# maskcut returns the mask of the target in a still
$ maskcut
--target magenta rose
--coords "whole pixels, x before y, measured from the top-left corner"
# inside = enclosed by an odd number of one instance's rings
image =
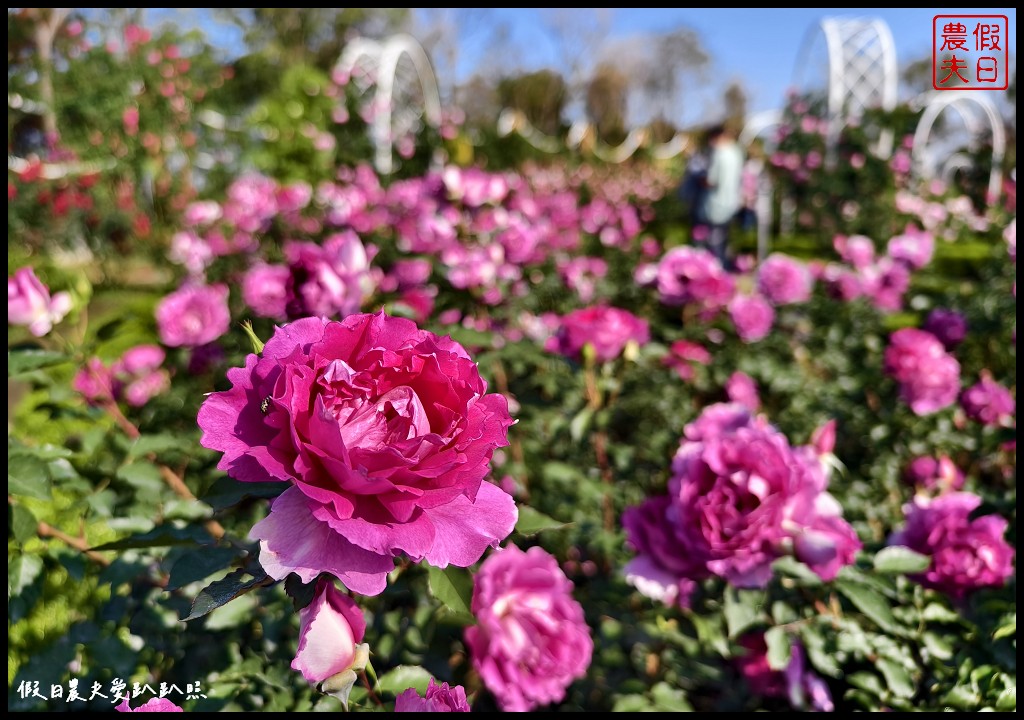
[[[141,705],[135,708],[130,707],[128,698],[126,696],[121,703],[114,708],[119,712],[183,712],[183,709],[166,698],[153,698]]]
[[[611,361],[620,355],[628,342],[632,341],[642,345],[648,342],[650,336],[648,323],[625,310],[604,306],[594,306],[573,311],[562,317],[560,330],[545,344],[545,349],[572,358],[580,358],[585,345],[590,344],[598,361],[603,362]]]
[[[676,605],[687,609],[691,603],[691,596],[697,586],[697,582],[712,575],[702,562],[693,560],[689,554],[689,546],[676,538],[675,525],[670,518],[673,505],[671,498],[662,496],[646,499],[641,505],[627,508],[621,518],[629,545],[636,554],[623,568],[624,579],[643,595],[669,606]]]
[[[772,253],[758,268],[758,289],[768,300],[777,305],[805,302],[810,298],[814,280],[809,270],[805,264],[791,257],[778,253]]]
[[[204,446],[224,453],[218,467],[242,482],[278,481],[291,484],[273,503],[269,516],[254,527],[250,536],[261,541],[261,565],[277,580],[295,571],[307,583],[323,571],[332,573],[354,592],[371,595],[381,592],[399,554],[443,568],[449,564],[468,566],[510,533],[518,515],[512,498],[485,480],[494,449],[507,445],[507,429],[512,423],[504,396],[489,393],[476,365],[459,343],[418,329],[413,322],[379,313],[351,315],[340,323],[311,317],[277,328],[260,356],[249,355],[245,366],[227,372],[233,388],[209,395],[198,415]]]
[[[663,358],[662,363],[666,366],[674,369],[679,377],[685,381],[691,381],[695,376],[695,364],[706,365],[711,362],[712,357],[708,350],[701,345],[687,340],[676,340],[670,347],[670,352]]]
[[[965,480],[964,475],[949,457],[943,455],[937,458],[926,456],[917,457],[909,463],[904,473],[906,480],[917,488],[929,490],[958,490],[963,487]]]
[[[373,290],[373,282],[370,270],[370,257],[359,238],[351,230],[329,236],[322,246],[311,242],[287,242],[283,249],[292,274],[289,300],[287,310],[290,318],[299,318],[313,315],[328,317],[344,317],[357,312]]]
[[[698,304],[710,311],[726,306],[735,292],[735,283],[731,275],[724,270],[714,255],[704,249],[686,246],[670,249],[661,259],[657,268],[657,286],[661,301],[668,305]]]
[[[844,261],[859,269],[866,268],[874,262],[875,248],[873,241],[865,236],[856,235],[851,237],[841,236],[835,236],[833,243],[835,248]]]
[[[942,308],[936,308],[930,312],[922,328],[922,329],[935,335],[947,350],[952,350],[964,340],[967,334],[967,322],[965,317],[960,313],[953,310]]]
[[[740,587],[763,587],[771,577],[771,562],[790,552],[825,580],[833,579],[840,568],[851,563],[861,544],[852,528],[841,517],[841,508],[827,492],[828,477],[824,451],[811,446],[793,448],[778,430],[738,405],[710,405],[696,421],[685,427],[685,437],[674,459],[667,498],[652,498],[637,508],[627,509],[624,519],[628,540],[639,555],[626,566],[626,579],[646,596],[687,606],[695,582],[715,574]]]
[[[413,688],[409,688],[397,696],[395,706],[395,712],[471,712],[463,686],[456,685],[450,687],[447,682],[437,685],[434,679],[430,678],[425,697],[420,697],[417,691]]]
[[[38,278],[29,266],[16,271],[14,276],[8,278],[8,318],[9,324],[27,327],[34,336],[41,337],[49,333],[53,326],[61,321],[71,308],[72,300],[68,292],[55,293],[51,298],[49,290]]]
[[[260,264],[249,269],[242,278],[242,295],[246,304],[256,316],[282,320],[287,319],[287,308],[290,295],[289,288],[291,273],[287,266]]]
[[[573,680],[583,677],[591,661],[593,643],[581,605],[572,598],[573,585],[562,572],[555,558],[538,546],[524,552],[513,545],[492,554],[481,566],[474,579],[472,609],[478,624],[466,629],[465,638],[475,668],[504,711],[521,712],[562,700]]]
[[[961,599],[974,590],[984,587],[1000,587],[1013,573],[1014,549],[1003,539],[1008,523],[1004,518],[994,515],[986,515],[972,520],[970,516],[982,503],[981,497],[965,492],[951,492],[930,499],[917,496],[904,507],[906,526],[891,536],[889,544],[905,546],[932,559],[926,572],[911,577],[925,586],[942,591],[957,599]]]
[[[770,333],[775,316],[775,312],[771,305],[758,295],[737,295],[729,304],[729,313],[734,325],[741,340],[746,343],[758,342]]]
[[[155,311],[159,335],[162,343],[172,347],[197,347],[214,341],[227,332],[230,324],[230,314],[228,306],[228,286],[221,284],[209,286],[189,284],[182,287],[162,299]]]
[[[989,426],[1012,426],[1015,409],[1015,401],[1009,390],[995,381],[987,371],[983,371],[980,381],[963,392],[960,401],[967,416],[976,421]]]
[[[941,342],[931,333],[912,328],[904,328],[892,334],[889,347],[885,350],[885,372],[900,383],[900,395],[916,415],[926,415],[945,408],[955,401],[960,389],[960,367],[956,359],[946,352]]]

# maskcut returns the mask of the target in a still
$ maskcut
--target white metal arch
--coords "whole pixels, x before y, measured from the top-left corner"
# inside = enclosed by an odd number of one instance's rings
[[[929,138],[934,124],[943,111],[949,108],[955,109],[972,135],[972,142],[976,141],[986,129],[990,130],[992,138],[991,168],[988,191],[990,197],[998,197],[1001,191],[1001,166],[1006,146],[1006,133],[1001,116],[991,100],[976,93],[964,91],[943,91],[934,93],[929,98],[914,134],[912,156],[915,169],[920,175],[931,177],[937,172],[936,162],[926,151]],[[977,113],[980,109],[982,120],[988,120],[983,124]]]
[[[423,116],[427,123],[438,129],[441,124],[441,104],[436,78],[430,61],[422,46],[412,36],[403,33],[392,36],[382,43],[364,38],[359,38],[349,43],[336,66],[337,71],[349,76],[357,66],[368,67],[376,72],[376,91],[372,101],[378,106],[371,123],[371,136],[375,145],[375,167],[383,174],[389,174],[394,170],[393,151],[395,138],[393,134],[394,117],[396,110],[393,106],[400,62],[404,56],[411,61],[422,92],[424,103]]]
[[[801,85],[802,76],[806,68],[810,66],[810,55],[814,42],[820,34],[825,39],[828,61],[827,109],[829,126],[827,140],[830,148],[834,147],[844,126],[851,120],[858,118],[868,109],[875,107],[891,110],[896,107],[898,90],[898,71],[895,45],[889,26],[879,18],[840,18],[823,18],[819,24],[810,28],[804,39],[795,70],[797,86]],[[887,157],[892,153],[893,136],[891,131],[882,131],[875,150],[880,156]]]

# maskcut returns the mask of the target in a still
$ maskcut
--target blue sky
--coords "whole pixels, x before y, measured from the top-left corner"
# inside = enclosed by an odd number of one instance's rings
[[[696,30],[713,60],[712,73],[706,89],[689,110],[696,115],[708,112],[704,106],[715,103],[730,80],[740,80],[748,94],[748,111],[753,112],[781,107],[786,90],[793,85],[795,65],[807,32],[824,16],[878,17],[886,21],[893,33],[899,65],[931,55],[932,19],[936,14],[1002,14],[1008,16],[1011,66],[1015,72],[1016,36],[1016,10],[1012,8],[958,8],[917,9],[901,8],[667,8],[606,8],[607,42],[623,41],[634,35],[665,32],[684,25]],[[562,71],[563,54],[550,27],[553,13],[579,13],[582,25],[596,12],[590,9],[526,8],[483,9],[467,27],[460,43],[456,73],[461,82],[480,67],[499,65],[530,69],[553,67]],[[241,46],[239,29],[212,21],[209,12],[199,9],[154,9],[149,17],[199,25],[213,41],[236,51]],[[495,28],[501,24],[509,32],[509,42],[502,46],[515,56],[495,51]],[[805,67],[804,72],[813,75],[817,69]],[[812,58],[822,58],[821,53],[812,53]],[[442,86],[451,80],[441,77]]]
[[[685,25],[697,31],[714,61],[713,84],[723,88],[732,79],[741,80],[748,92],[751,112],[779,107],[786,90],[793,82],[795,64],[807,31],[824,16],[849,16],[878,17],[886,21],[892,31],[899,64],[931,55],[932,19],[936,14],[1002,14],[1008,16],[1011,63],[1015,69],[1016,37],[1016,10],[1012,8],[949,9],[867,8],[775,8],[613,8],[609,20],[609,38],[622,38],[635,34],[661,32]],[[551,10],[533,8],[519,9],[498,8],[493,12],[496,18],[509,24],[517,44],[529,52],[528,66],[556,65],[559,54],[552,35],[545,26]],[[476,52],[476,58],[466,53],[460,72],[484,60],[479,48],[466,48]]]

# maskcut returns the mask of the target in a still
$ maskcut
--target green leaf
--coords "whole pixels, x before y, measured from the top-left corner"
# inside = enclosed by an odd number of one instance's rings
[[[174,435],[166,433],[151,435],[143,435],[134,442],[129,449],[128,456],[132,458],[144,457],[151,454],[159,455],[169,450],[176,450],[189,447],[189,440],[179,435]]]
[[[314,600],[317,581],[314,577],[313,582],[307,583],[303,583],[300,577],[296,573],[292,573],[287,576],[284,586],[286,593],[292,598],[293,606],[296,611],[300,610],[308,606]]]
[[[876,674],[865,671],[860,671],[847,676],[847,682],[852,685],[867,691],[876,697],[880,697],[885,693],[885,689],[880,678]]]
[[[961,710],[970,710],[976,708],[981,701],[981,697],[967,685],[959,685],[950,689],[943,698],[941,702],[945,705]]]
[[[55,365],[68,361],[69,357],[63,353],[35,348],[31,349],[8,350],[8,376],[12,377],[36,370]]]
[[[38,525],[35,517],[30,510],[21,505],[9,505],[11,514],[10,523],[11,532],[17,542],[22,543],[36,536],[36,533]]]
[[[588,406],[579,411],[572,420],[569,427],[570,432],[570,436],[574,442],[580,442],[586,434],[594,414],[594,410]]]
[[[172,525],[161,525],[145,533],[137,534],[121,540],[110,542],[91,549],[95,550],[116,550],[136,548],[165,547],[170,546],[211,544],[214,540],[203,528],[195,526],[176,527]]]
[[[8,577],[8,599],[18,596],[29,586],[33,583],[43,570],[43,560],[37,555],[20,554],[9,566]]]
[[[415,688],[420,695],[425,694],[432,676],[427,670],[419,666],[404,665],[393,668],[378,679],[378,690],[397,695],[410,688]]]
[[[841,678],[844,673],[835,658],[834,654],[826,649],[826,641],[820,629],[813,625],[803,625],[800,633],[808,659],[815,668],[824,674],[834,678]]]
[[[48,500],[51,495],[49,469],[46,463],[33,455],[27,454],[12,455],[8,456],[8,493],[44,500]]]
[[[265,586],[273,583],[273,579],[261,572],[259,576],[252,576],[247,580],[242,579],[251,574],[242,568],[231,573],[221,580],[215,581],[201,591],[194,601],[190,613],[185,617],[180,619],[185,622],[199,618],[224,605],[234,599],[259,587]]]
[[[239,554],[238,550],[234,548],[213,547],[188,552],[180,556],[171,568],[165,590],[170,591],[180,588],[188,584],[204,579],[217,572],[228,568]]]
[[[1016,615],[1014,612],[1012,615],[1004,619],[1003,623],[993,632],[993,639],[999,639],[1007,637],[1014,636],[1016,631]]]
[[[251,595],[241,595],[232,602],[217,608],[209,614],[204,626],[206,630],[214,631],[232,628],[240,626],[247,622],[251,622],[256,618],[259,606],[256,598]]]
[[[572,523],[562,523],[538,511],[531,507],[523,505],[518,505],[518,519],[515,526],[515,531],[522,535],[531,536],[545,530],[551,530],[564,528]]]
[[[783,556],[775,561],[772,566],[774,571],[793,578],[799,580],[801,585],[813,586],[822,584],[822,579],[807,566],[790,556]]]
[[[916,552],[906,547],[900,546],[893,546],[882,549],[874,557],[874,567],[877,572],[889,574],[905,574],[922,572],[927,569],[931,562],[931,558]]]
[[[937,602],[932,602],[923,609],[922,613],[922,617],[926,622],[949,623],[958,623],[962,621],[961,616],[944,605]]]
[[[681,689],[675,688],[664,682],[659,682],[652,688],[651,693],[654,703],[654,710],[664,712],[692,712],[693,708],[686,698],[685,692]]]
[[[1013,711],[1015,712],[1016,706],[1016,687],[1011,687],[1003,690],[997,698],[995,706],[998,711],[1008,712]]]
[[[649,699],[643,695],[634,694],[630,695],[621,696],[616,699],[611,712],[656,712]]]
[[[227,477],[221,477],[215,482],[201,499],[215,510],[221,510],[235,505],[247,498],[273,498],[280,494],[289,486],[285,482],[239,482]]]
[[[932,656],[940,660],[948,660],[953,657],[954,653],[952,644],[944,638],[935,633],[930,631],[925,631],[921,637],[925,647]]]
[[[884,678],[889,690],[899,697],[908,699],[914,696],[915,692],[915,688],[911,675],[903,666],[888,658],[878,658],[877,665]]]
[[[780,626],[774,626],[766,631],[765,636],[765,640],[767,647],[767,652],[766,656],[770,668],[778,671],[785,670],[790,661],[791,653],[791,642],[788,634],[785,629]]]
[[[430,590],[434,597],[453,613],[460,615],[471,615],[471,605],[473,586],[473,579],[468,570],[452,566],[442,569],[430,566],[428,570],[428,580]]]
[[[159,469],[151,463],[142,461],[122,466],[116,471],[116,477],[125,481],[137,489],[158,493],[162,491],[164,483]]]
[[[836,589],[850,600],[855,607],[882,629],[897,634],[901,634],[901,630],[895,621],[889,601],[882,595],[873,589],[851,580],[839,577],[835,582]]]
[[[763,597],[763,593],[758,592],[738,591],[731,587],[727,587],[724,596],[723,612],[725,619],[729,639],[736,638],[747,629],[759,622],[760,616],[759,604]]]

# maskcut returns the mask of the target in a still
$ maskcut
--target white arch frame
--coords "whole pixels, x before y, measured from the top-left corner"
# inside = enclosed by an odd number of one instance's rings
[[[349,76],[358,65],[368,65],[376,69],[376,90],[373,101],[377,104],[380,111],[375,114],[371,126],[371,134],[375,147],[375,165],[379,173],[388,174],[394,171],[394,139],[392,135],[394,94],[399,64],[403,56],[409,58],[415,70],[424,99],[424,117],[427,123],[436,128],[441,126],[441,102],[435,74],[426,52],[416,39],[410,35],[402,33],[390,37],[382,43],[364,38],[357,38],[348,44],[335,67],[337,71]]]
[[[809,63],[812,46],[819,33],[824,37],[828,56],[827,118],[828,122],[827,146],[831,152],[837,143],[843,127],[852,119],[860,117],[868,108],[879,106],[886,110],[894,110],[898,97],[898,70],[895,44],[889,27],[883,20],[876,18],[847,18],[831,17],[823,19],[807,31],[801,48],[795,70],[796,85],[800,87],[803,70]],[[879,156],[890,157],[893,146],[893,132],[886,130],[880,134],[875,151]]]
[[[930,95],[913,137],[912,159],[916,173],[926,177],[933,177],[937,170],[934,161],[929,158],[926,152],[927,143],[935,122],[946,108],[953,108],[963,120],[974,142],[981,136],[985,128],[972,108],[981,110],[992,136],[991,169],[988,190],[989,197],[996,198],[1001,193],[1002,185],[1001,166],[1006,147],[1006,134],[1000,114],[991,100],[974,92],[962,91],[941,91]]]

